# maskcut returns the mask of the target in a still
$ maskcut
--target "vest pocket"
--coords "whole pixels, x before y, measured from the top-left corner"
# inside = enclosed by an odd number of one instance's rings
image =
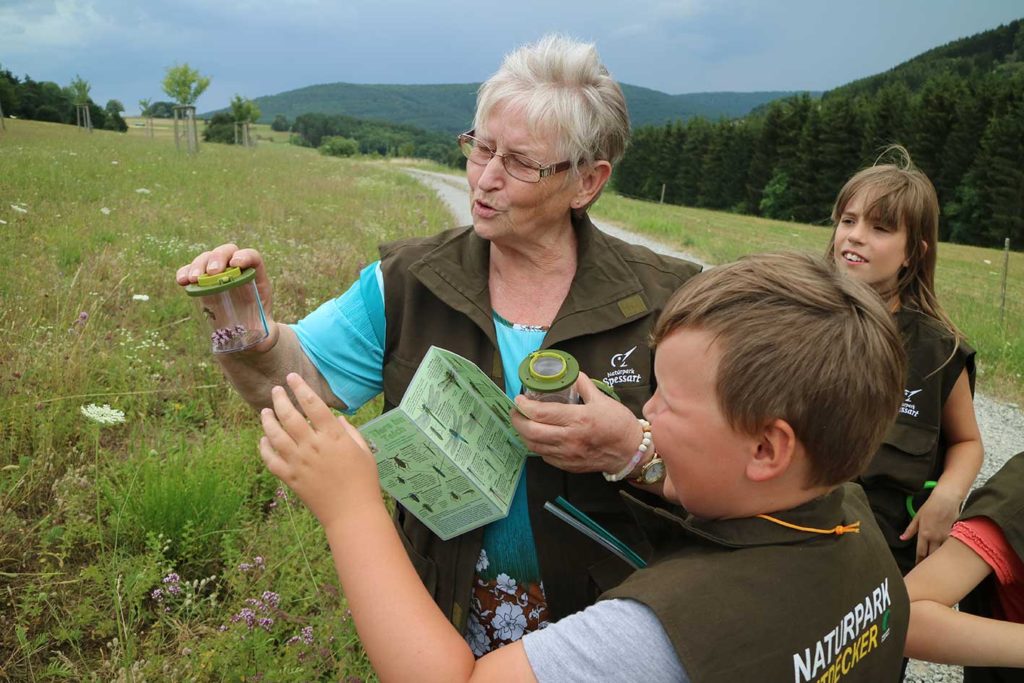
[[[437,567],[434,561],[424,555],[420,548],[425,551],[432,538],[437,538],[431,531],[400,506],[396,506],[394,517],[395,526],[402,544],[416,571],[430,594],[436,599],[437,581]]]
[[[882,445],[862,477],[863,481],[871,483],[878,482],[894,486],[908,494],[916,493],[932,475],[935,463],[934,459],[939,437],[938,426],[908,423],[897,420],[888,431]]]

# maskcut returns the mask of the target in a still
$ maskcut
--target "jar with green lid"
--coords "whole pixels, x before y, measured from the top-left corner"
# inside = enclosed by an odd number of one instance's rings
[[[269,336],[269,330],[255,283],[255,268],[242,269],[234,267],[214,275],[206,274],[199,277],[198,282],[185,287],[186,293],[195,300],[199,311],[209,328],[212,353],[216,354],[240,351],[259,343]]]
[[[519,377],[522,383],[522,393],[533,400],[574,404],[581,403],[575,384],[579,374],[579,364],[573,356],[563,351],[548,349],[534,352],[528,355],[519,366]]]

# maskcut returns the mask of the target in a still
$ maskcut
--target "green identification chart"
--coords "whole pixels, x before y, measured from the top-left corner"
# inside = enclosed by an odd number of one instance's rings
[[[399,406],[364,425],[360,429],[376,459],[381,486],[444,541],[507,515],[528,451],[511,424],[508,413],[515,405],[477,366],[458,355],[433,345],[425,356]]]

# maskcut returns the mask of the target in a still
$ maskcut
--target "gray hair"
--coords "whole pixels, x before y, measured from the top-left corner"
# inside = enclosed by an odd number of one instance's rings
[[[614,165],[623,155],[629,136],[629,118],[623,92],[600,61],[595,45],[556,34],[549,34],[532,44],[523,45],[506,56],[499,70],[483,83],[478,92],[474,129],[484,128],[489,116],[500,106],[519,108],[523,111],[531,131],[549,129],[555,133],[559,158],[571,160],[574,170],[598,160],[606,160]]]

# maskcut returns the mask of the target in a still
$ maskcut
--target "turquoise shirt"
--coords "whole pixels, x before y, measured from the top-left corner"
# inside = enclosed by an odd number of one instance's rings
[[[327,302],[292,326],[306,354],[324,377],[335,395],[347,405],[349,415],[383,391],[383,365],[386,325],[383,291],[384,284],[379,260],[362,269],[357,281],[341,296]],[[484,549],[489,560],[487,568],[479,573],[483,579],[493,579],[503,572],[523,583],[538,583],[541,577],[526,502],[526,478],[521,476],[508,516],[487,526],[484,533]],[[494,314],[495,328],[505,379],[505,392],[511,399],[520,393],[519,364],[530,353],[539,349],[546,333],[545,329],[515,325]]]

